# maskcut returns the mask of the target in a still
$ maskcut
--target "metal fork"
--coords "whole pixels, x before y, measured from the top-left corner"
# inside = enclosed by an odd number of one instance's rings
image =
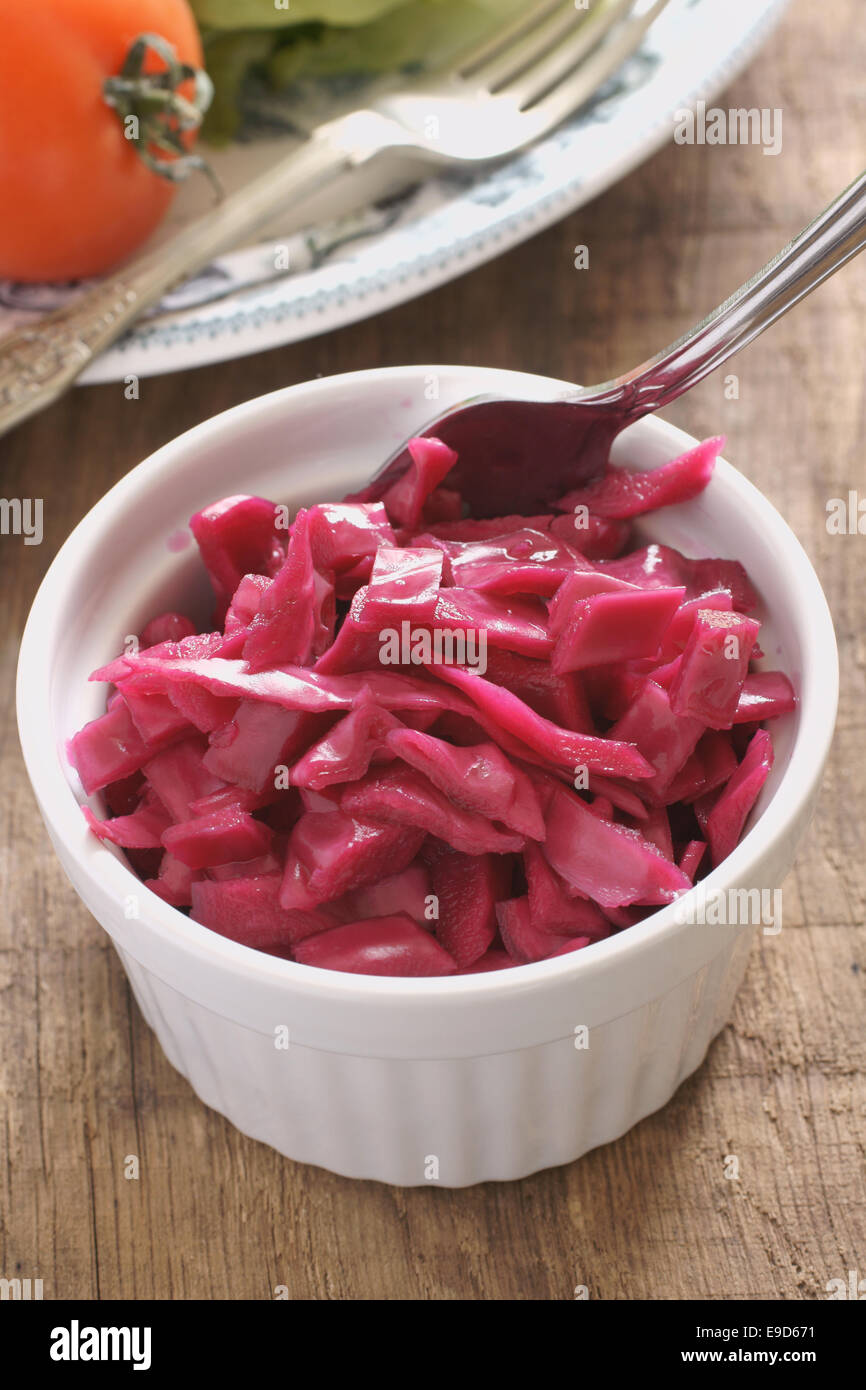
[[[588,10],[577,9],[573,0],[544,0],[447,68],[394,88],[386,81],[371,86],[364,108],[346,111],[318,127],[304,144],[267,172],[181,231],[168,244],[136,258],[65,307],[0,341],[0,435],[59,396],[89,363],[167,291],[224,250],[246,238],[291,198],[302,199],[382,152],[399,150],[439,164],[481,164],[509,156],[550,130],[586,102],[635,49],[669,0],[594,0]]]
[[[666,349],[619,378],[592,386],[545,394],[543,399],[509,399],[482,394],[441,413],[414,433],[437,436],[457,452],[458,461],[449,479],[469,504],[472,517],[498,516],[504,513],[542,514],[554,500],[600,473],[605,467],[614,438],[629,424],[671,403],[746,345],[866,247],[866,175],[865,171],[789,244],[713,312]],[[355,500],[376,501],[411,462],[405,444],[394,452]]]

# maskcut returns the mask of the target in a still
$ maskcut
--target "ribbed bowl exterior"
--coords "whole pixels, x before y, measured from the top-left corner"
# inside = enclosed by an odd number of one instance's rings
[[[261,1033],[216,1014],[167,985],[123,951],[119,951],[137,1001],[170,1062],[187,1078],[200,1098],[245,1133],[296,1161],[314,1164],[347,1176],[403,1185],[463,1186],[490,1180],[509,1180],[570,1161],[618,1136],[667,1102],[681,1082],[700,1065],[711,1041],[724,1025],[745,970],[752,933],[746,930],[727,943],[710,963],[655,1000],[589,1030],[588,1047],[576,1047],[574,1035],[542,1045],[488,1056],[431,1060],[358,1057],[293,1044],[277,1049],[273,1033]]]

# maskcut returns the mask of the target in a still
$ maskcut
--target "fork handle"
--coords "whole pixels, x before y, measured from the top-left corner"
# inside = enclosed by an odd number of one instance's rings
[[[791,242],[711,314],[668,348],[610,385],[610,398],[633,420],[670,403],[756,337],[866,246],[866,171]]]
[[[354,112],[320,127],[304,144],[262,175],[177,233],[169,242],[132,260],[71,303],[0,341],[0,435],[59,396],[91,361],[170,288],[252,232],[291,197],[304,198],[384,148],[386,133],[374,113]]]

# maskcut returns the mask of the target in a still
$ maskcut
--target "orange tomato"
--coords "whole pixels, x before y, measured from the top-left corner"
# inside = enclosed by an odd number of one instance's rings
[[[143,33],[159,34],[173,46],[179,60],[201,67],[202,50],[196,24],[185,0],[17,0],[4,8],[0,25],[0,276],[22,281],[64,280],[100,274],[122,260],[147,238],[165,213],[176,187],[167,179],[147,168],[124,133],[121,119],[103,98],[102,83],[119,72],[132,42]],[[147,70],[158,71],[165,65],[149,52]]]

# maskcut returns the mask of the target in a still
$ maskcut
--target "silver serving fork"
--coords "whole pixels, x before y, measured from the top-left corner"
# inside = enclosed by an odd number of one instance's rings
[[[668,348],[618,379],[529,401],[479,395],[449,409],[414,433],[438,436],[458,452],[458,462],[449,479],[470,505],[471,515],[481,517],[509,513],[542,514],[552,501],[604,470],[613,439],[626,426],[673,401],[750,342],[866,246],[866,176],[865,172],[779,253],[719,307]],[[375,501],[410,462],[406,446],[399,447],[358,498]]]

